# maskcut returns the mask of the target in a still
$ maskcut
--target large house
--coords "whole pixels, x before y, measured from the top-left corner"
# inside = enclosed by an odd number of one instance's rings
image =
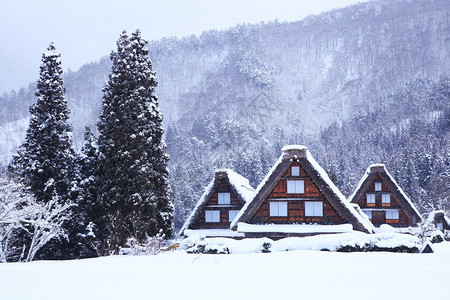
[[[405,227],[417,225],[423,218],[413,203],[399,186],[383,164],[374,164],[369,166],[352,195],[347,200],[358,205],[376,227],[378,227],[383,224],[388,224],[395,227]]]
[[[248,179],[229,169],[219,169],[215,171],[214,177],[206,188],[200,199],[189,216],[179,233],[182,236],[188,236],[194,234],[208,236],[229,236],[238,237],[243,235],[230,230],[230,225],[245,203],[251,200],[255,191],[250,185]]]
[[[326,233],[341,233],[356,230],[368,233],[373,233],[373,227],[346,199],[330,179],[325,171],[315,160],[305,146],[284,146],[281,155],[267,175],[259,185],[252,199],[246,203],[240,212],[231,224],[231,229],[243,234],[247,237],[263,237],[279,238],[289,236],[302,236]]]

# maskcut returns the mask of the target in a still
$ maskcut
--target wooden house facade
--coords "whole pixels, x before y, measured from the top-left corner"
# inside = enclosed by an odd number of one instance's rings
[[[323,233],[336,233],[354,229],[369,233],[373,230],[372,225],[355,210],[329,178],[326,172],[319,166],[305,146],[287,146],[282,148],[282,154],[268,174],[258,187],[252,200],[246,204],[231,225],[232,229],[244,233],[246,237],[252,237],[265,236],[269,237],[302,236]],[[250,227],[239,223],[253,224]],[[352,224],[344,227],[338,225]],[[284,225],[293,225],[288,227]]]
[[[368,217],[374,226],[378,227],[383,224],[388,224],[394,227],[405,227],[417,225],[422,219],[422,217],[413,203],[398,185],[382,163],[369,166],[360,182],[355,190],[348,200],[352,203],[358,204],[361,209]]]
[[[219,236],[224,235],[233,236],[235,235],[229,232],[230,225],[245,203],[253,196],[254,190],[250,185],[247,179],[233,171],[228,169],[220,169],[215,171],[214,177],[204,192],[180,231],[180,235],[188,235],[187,232],[193,230],[199,232],[207,236]]]

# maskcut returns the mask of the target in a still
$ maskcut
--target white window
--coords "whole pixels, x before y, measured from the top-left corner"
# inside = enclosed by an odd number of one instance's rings
[[[387,210],[386,213],[386,219],[389,220],[398,220],[399,218],[399,211],[397,210]]]
[[[305,202],[305,216],[323,216],[323,203],[321,202]]]
[[[382,190],[382,186],[381,182],[375,182],[375,191],[381,191]]]
[[[372,211],[370,210],[363,210],[363,213],[367,215],[369,219],[372,219]]]
[[[300,176],[300,167],[298,166],[293,166],[291,169],[291,175],[294,176]]]
[[[229,222],[231,223],[235,218],[239,212],[239,210],[230,210],[229,213]]]
[[[439,229],[442,233],[444,230],[443,223],[436,223],[436,225],[437,229]]]
[[[222,205],[230,204],[230,193],[218,193],[218,203],[219,205],[224,204]]]
[[[367,203],[370,204],[375,204],[375,194],[367,194],[366,197]]]
[[[220,211],[207,210],[206,212],[205,210],[205,222],[212,223],[216,223],[220,222]]]
[[[382,194],[382,203],[387,204],[391,203],[390,202],[390,194]]]
[[[275,217],[286,217],[287,215],[287,202],[270,202],[270,216]]]
[[[304,193],[304,181],[300,180],[287,180],[287,193],[293,193],[297,194]]]

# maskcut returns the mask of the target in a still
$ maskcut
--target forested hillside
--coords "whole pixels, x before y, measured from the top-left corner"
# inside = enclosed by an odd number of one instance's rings
[[[231,167],[248,178],[255,187],[279,154],[282,146],[290,143],[305,144],[324,168],[335,174],[341,188],[348,194],[371,162],[384,162],[405,190],[425,210],[428,202],[446,204],[449,196],[449,134],[450,2],[445,0],[383,0],[360,4],[291,23],[245,24],[223,31],[210,31],[181,39],[168,38],[150,43],[150,54],[158,82],[157,92],[161,110],[164,115],[175,207],[175,226],[179,227],[211,177],[214,167]],[[86,65],[76,72],[66,73],[65,80],[76,146],[81,146],[85,124],[94,129],[101,105],[102,89],[111,66],[108,58]],[[28,108],[35,100],[33,86],[0,97],[0,163],[6,165],[23,137],[27,124]]]

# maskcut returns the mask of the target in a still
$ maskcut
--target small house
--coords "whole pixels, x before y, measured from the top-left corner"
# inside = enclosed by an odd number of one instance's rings
[[[437,229],[441,231],[444,235],[446,237],[448,237],[450,232],[450,218],[446,216],[445,212],[442,210],[436,210],[432,212],[431,212],[429,216],[429,218],[433,223]]]
[[[243,236],[230,230],[230,225],[245,203],[249,201],[253,197],[254,189],[250,185],[248,179],[229,169],[219,169],[215,171],[214,177],[206,188],[199,200],[180,231],[180,236],[198,235],[209,236],[229,236],[236,237]]]
[[[417,225],[423,218],[413,203],[399,186],[391,175],[387,170],[384,164],[374,164],[369,166],[354,192],[348,199],[351,203],[358,204],[362,210],[368,217],[374,226],[378,227],[383,224],[388,224],[394,227],[405,227]]]
[[[241,211],[231,225],[231,229],[243,234],[247,237],[261,237],[280,238],[290,236],[305,236],[326,233],[339,233],[357,230],[368,233],[373,233],[373,225],[363,218],[347,200],[330,179],[325,171],[315,160],[305,146],[284,146],[281,155],[272,168],[255,191],[255,196],[245,204]]]

